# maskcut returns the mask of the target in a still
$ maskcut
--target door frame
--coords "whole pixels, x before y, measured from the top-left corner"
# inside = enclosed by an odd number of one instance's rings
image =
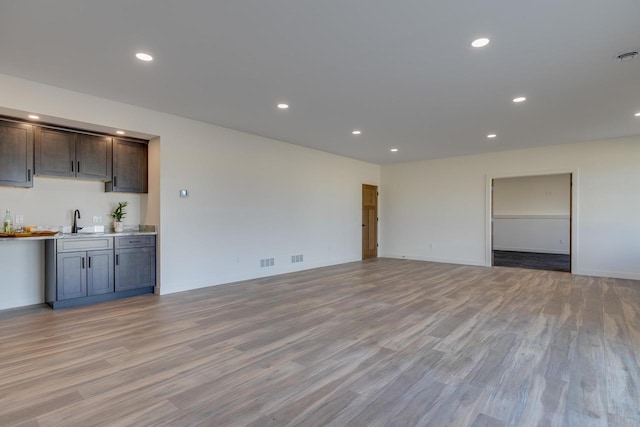
[[[361,187],[361,204],[361,212],[364,207],[364,191],[365,187],[374,187],[376,191],[376,200],[375,215],[376,219],[375,224],[376,233],[375,231],[376,241],[376,253],[375,257],[365,258],[364,241],[363,236],[361,239],[361,250],[362,260],[369,259],[378,258],[379,254],[379,226],[378,228],[379,220],[379,185],[376,185],[363,183]],[[361,219],[364,224],[363,216]]]
[[[578,203],[579,169],[575,168],[565,168],[561,169],[549,169],[534,171],[511,172],[505,173],[492,173],[486,175],[486,195],[485,206],[486,210],[485,221],[485,266],[492,267],[493,235],[493,202],[492,183],[494,179],[565,174],[570,174],[571,185],[570,190],[570,246],[571,274],[578,274],[578,262],[579,258],[578,243],[578,228],[579,214]]]

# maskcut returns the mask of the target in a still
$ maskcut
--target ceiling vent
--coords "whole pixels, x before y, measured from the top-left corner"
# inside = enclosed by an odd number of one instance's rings
[[[621,54],[617,56],[618,61],[621,62],[625,62],[630,61],[634,59],[639,55],[638,51],[629,51],[631,52],[626,52]]]

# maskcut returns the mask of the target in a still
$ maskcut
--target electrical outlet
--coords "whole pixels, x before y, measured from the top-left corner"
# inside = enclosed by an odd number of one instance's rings
[[[16,224],[23,224],[24,222],[24,216],[22,215],[16,215],[15,220]]]
[[[102,217],[100,216],[93,216],[93,223],[102,223]]]

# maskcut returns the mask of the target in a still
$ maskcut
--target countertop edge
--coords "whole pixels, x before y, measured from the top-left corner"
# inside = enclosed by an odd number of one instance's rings
[[[123,232],[88,233],[68,234],[60,233],[56,235],[50,236],[16,237],[0,237],[0,241],[34,241],[47,240],[70,239],[86,239],[106,237],[131,236],[146,235],[157,235],[157,232],[128,231]]]

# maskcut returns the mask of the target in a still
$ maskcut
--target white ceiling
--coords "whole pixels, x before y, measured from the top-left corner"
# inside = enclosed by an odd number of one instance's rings
[[[640,119],[633,114],[640,111],[640,58],[623,64],[614,59],[621,52],[640,49],[640,0],[465,0],[430,1],[386,0],[192,0],[174,1],[142,0],[77,1],[19,0],[0,4],[0,73],[7,74],[376,163],[389,163],[640,134]],[[491,38],[491,45],[482,49],[471,48],[470,42],[481,35]],[[150,52],[156,59],[149,65],[133,58],[137,51]],[[279,112],[274,106],[279,102],[288,102],[292,109]],[[527,102],[515,105],[510,101],[519,94],[528,97]],[[364,134],[353,138],[351,131],[358,127]],[[496,140],[486,140],[487,133],[498,133]],[[398,153],[389,153],[391,147],[400,148]]]

